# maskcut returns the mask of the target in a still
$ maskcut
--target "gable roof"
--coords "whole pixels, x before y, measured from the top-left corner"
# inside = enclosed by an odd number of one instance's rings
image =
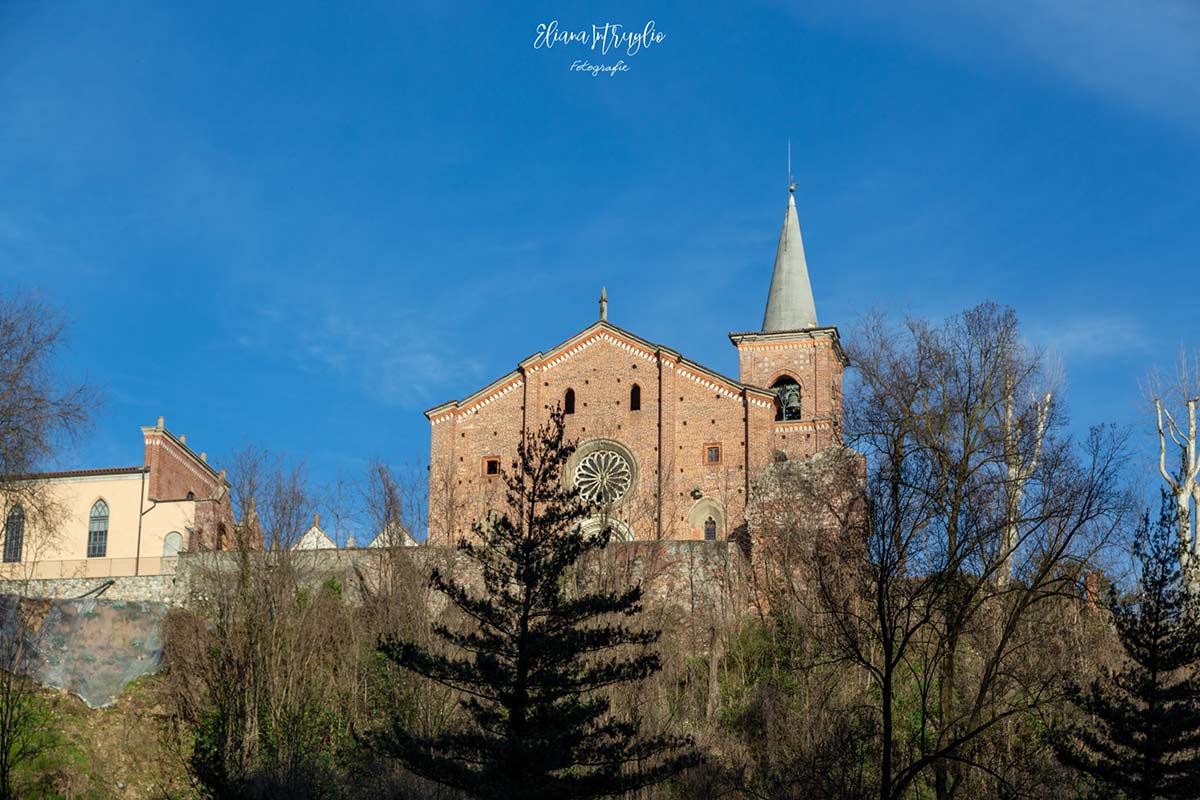
[[[156,426],[142,426],[141,430],[144,438],[159,434],[174,444],[175,448],[187,456],[187,463],[194,468],[198,468],[204,472],[220,486],[232,489],[232,484],[226,477],[223,471],[219,471],[188,446],[183,439],[173,433],[162,425]],[[162,423],[162,416],[158,420]]]
[[[395,546],[407,547],[419,544],[408,530],[398,525],[380,531],[365,547],[372,548],[379,548]]]
[[[712,388],[731,394],[739,394],[744,391],[760,395],[773,404],[774,394],[763,388],[741,383],[682,356],[678,352],[664,346],[653,343],[601,319],[543,353],[539,351],[521,361],[516,369],[461,400],[445,402],[424,412],[431,422],[453,411],[470,412],[523,385],[525,372],[549,369],[570,358],[596,342],[607,341],[649,361],[662,357],[664,361],[672,363],[686,375]]]
[[[298,550],[323,549],[337,549],[336,543],[321,529],[314,525],[298,539],[291,549]]]

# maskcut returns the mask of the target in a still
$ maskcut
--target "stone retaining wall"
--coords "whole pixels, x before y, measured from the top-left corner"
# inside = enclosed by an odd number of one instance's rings
[[[176,578],[175,574],[160,574],[109,578],[100,577],[82,578],[39,579],[0,581],[0,594],[10,594],[28,597],[63,599],[77,598],[109,584],[102,592],[87,595],[113,601],[157,602],[169,604],[173,603]]]
[[[670,541],[652,542],[620,542],[595,555],[588,566],[599,574],[620,582],[642,580],[647,598],[666,601],[682,607],[740,605],[745,578],[745,561],[735,544],[718,541]],[[159,602],[179,606],[188,605],[198,591],[202,593],[205,576],[214,572],[230,573],[237,569],[240,556],[235,552],[181,554],[174,574],[131,576],[112,578],[73,578],[0,581],[0,593],[47,598],[76,598],[109,584],[98,596],[108,600]],[[435,565],[450,574],[465,577],[474,572],[474,565],[453,547],[421,546],[391,551],[369,548],[292,551],[288,556],[310,575],[314,587],[331,579],[338,582],[345,596],[355,599],[374,590],[381,576],[400,558],[414,568],[410,579],[424,581]],[[270,554],[256,553],[257,559]]]

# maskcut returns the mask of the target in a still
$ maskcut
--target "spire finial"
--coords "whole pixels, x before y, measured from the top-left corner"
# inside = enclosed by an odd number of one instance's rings
[[[608,303],[606,293],[606,287],[602,287],[599,303],[600,313],[600,320],[607,321],[607,309]]]
[[[783,227],[779,239],[762,332],[792,331],[814,328],[818,325],[801,235],[794,195],[795,183],[789,180],[789,194]],[[790,167],[790,140],[788,151]]]
[[[794,193],[797,184],[793,180],[791,165],[790,140],[789,136],[787,143],[787,154],[788,176],[787,180],[789,193]]]

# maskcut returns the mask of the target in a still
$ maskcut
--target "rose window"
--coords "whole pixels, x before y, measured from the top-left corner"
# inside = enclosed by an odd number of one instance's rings
[[[628,489],[632,482],[633,472],[629,462],[620,454],[612,450],[599,449],[587,454],[579,462],[575,471],[574,484],[584,499],[595,505],[606,505],[618,501]]]

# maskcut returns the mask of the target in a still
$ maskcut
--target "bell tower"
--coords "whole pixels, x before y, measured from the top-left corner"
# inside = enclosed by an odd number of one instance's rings
[[[761,330],[756,332],[730,333],[730,339],[739,351],[739,375],[742,383],[770,390],[777,397],[771,438],[774,450],[783,452],[790,460],[810,455],[840,441],[842,375],[847,362],[836,327],[819,325],[799,225],[792,183],[779,241]]]

